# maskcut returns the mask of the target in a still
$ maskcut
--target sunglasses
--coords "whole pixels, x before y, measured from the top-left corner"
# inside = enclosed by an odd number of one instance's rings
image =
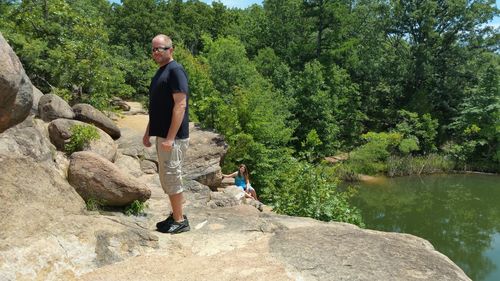
[[[154,53],[158,52],[162,52],[166,51],[171,48],[173,47],[154,47],[156,48],[152,48],[152,52]]]

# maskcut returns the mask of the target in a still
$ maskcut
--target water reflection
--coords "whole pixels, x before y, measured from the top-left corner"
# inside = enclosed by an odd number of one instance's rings
[[[494,235],[500,232],[500,184],[500,176],[476,175],[440,175],[442,176],[411,177],[388,179],[359,186],[359,192],[352,202],[361,209],[367,228],[413,234],[429,240],[437,250],[446,255],[462,268],[471,279],[478,281],[494,280],[489,277],[497,274],[500,269],[500,260],[496,260],[484,254],[490,249]],[[500,252],[500,248],[494,248],[493,252]]]

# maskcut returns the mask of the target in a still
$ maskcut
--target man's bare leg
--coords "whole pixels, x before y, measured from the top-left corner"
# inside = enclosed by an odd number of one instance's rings
[[[179,222],[184,220],[183,213],[183,194],[181,191],[180,193],[169,195],[170,202],[172,207],[173,217],[176,222]]]

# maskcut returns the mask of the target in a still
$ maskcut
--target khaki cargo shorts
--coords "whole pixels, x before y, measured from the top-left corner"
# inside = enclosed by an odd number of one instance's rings
[[[161,142],[165,141],[165,138],[156,137],[156,148],[158,157],[159,175],[161,184],[163,189],[166,194],[171,195],[177,194],[183,192],[182,173],[182,163],[185,157],[189,143],[189,138],[185,139],[175,139],[172,151],[166,151],[162,150],[160,146]]]

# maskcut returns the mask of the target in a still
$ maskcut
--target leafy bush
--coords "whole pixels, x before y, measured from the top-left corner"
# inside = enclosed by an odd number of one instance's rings
[[[348,163],[356,173],[373,174],[387,171],[386,163],[386,159],[391,155],[397,152],[397,148],[401,141],[402,137],[400,133],[387,133],[383,132],[381,133],[369,132],[361,137],[366,140],[367,143],[357,148],[351,153]]]
[[[71,127],[71,136],[69,142],[65,146],[65,150],[68,155],[70,155],[74,152],[83,150],[84,147],[94,140],[98,140],[100,136],[95,126],[86,124],[84,125],[75,125]]]
[[[281,166],[276,175],[277,180],[274,185],[265,188],[262,196],[273,206],[273,210],[279,213],[294,216],[302,216],[309,217],[325,221],[337,221],[351,223],[360,226],[364,226],[359,210],[349,204],[349,198],[353,196],[351,191],[343,192],[338,190],[337,185],[337,178],[333,177],[333,172],[324,166],[314,166],[308,163],[295,161],[292,160],[288,163]]]
[[[409,154],[413,151],[415,151],[419,150],[419,146],[418,144],[419,142],[417,138],[412,136],[413,137],[403,139],[400,143],[398,147],[399,151],[404,155],[408,155]]]
[[[140,200],[135,200],[135,201],[125,208],[125,213],[127,216],[134,215],[136,216],[141,214],[144,213],[145,208],[149,206],[144,202],[138,201]]]
[[[398,110],[398,119],[402,121],[397,125],[396,124],[395,132],[400,133],[406,141],[402,141],[402,146],[404,144],[403,149],[412,149],[410,150],[402,150],[400,151],[407,154],[412,151],[416,151],[420,150],[425,153],[436,151],[435,142],[436,134],[437,136],[438,121],[432,118],[430,114],[424,114],[420,116],[416,113],[403,110]],[[410,143],[414,141],[417,143]],[[407,146],[411,144],[411,147]]]

